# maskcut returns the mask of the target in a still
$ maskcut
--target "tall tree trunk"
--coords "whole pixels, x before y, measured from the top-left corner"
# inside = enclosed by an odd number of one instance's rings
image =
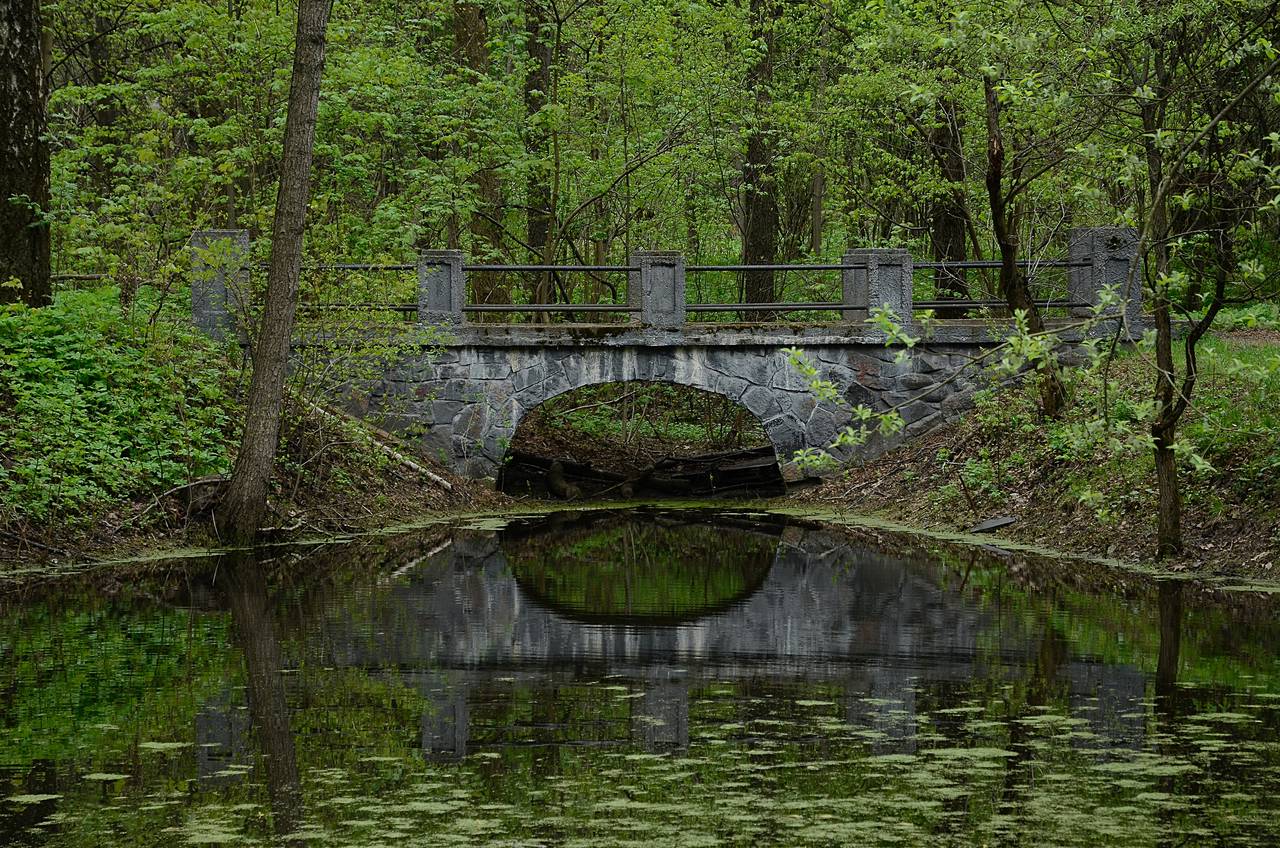
[[[551,264],[553,258],[546,255],[551,235],[552,211],[552,190],[549,180],[550,170],[547,162],[549,135],[541,118],[536,117],[546,103],[552,82],[552,49],[543,31],[549,22],[542,0],[525,0],[526,49],[530,64],[525,80],[524,101],[526,116],[525,151],[535,163],[531,166],[527,182],[527,206],[526,239],[534,263]],[[554,293],[551,274],[545,273],[536,275],[531,299],[535,302],[554,302]]]
[[[743,264],[774,264],[777,250],[778,210],[774,144],[769,124],[769,117],[775,41],[770,0],[751,0],[752,34],[755,41],[763,42],[764,48],[749,69],[747,83],[754,96],[755,103],[753,124],[749,132],[743,172],[744,187],[743,206]],[[745,301],[752,303],[768,303],[776,300],[774,271],[747,271],[744,275]]]
[[[502,255],[503,243],[501,224],[503,203],[502,190],[496,170],[482,166],[471,178],[478,205],[470,217],[469,228],[472,235],[472,253],[482,259],[490,259]],[[482,80],[488,77],[491,58],[488,46],[488,27],[485,7],[478,3],[458,0],[454,4],[453,28],[456,60],[469,70],[474,80]],[[486,272],[468,274],[475,303],[510,303],[510,290],[501,284],[502,275]]]
[[[35,307],[51,302],[51,232],[46,219],[50,202],[50,155],[46,135],[46,71],[42,48],[42,24],[39,0],[0,0],[0,303],[23,301]]]
[[[1000,122],[1000,105],[992,78],[983,76],[987,130],[987,171],[985,179],[994,234],[1001,257],[999,281],[1000,290],[1010,310],[1025,312],[1029,332],[1036,333],[1044,329],[1043,321],[1032,297],[1028,281],[1019,264],[1020,247],[1016,198],[1005,193],[1004,186],[1006,152]],[[1055,360],[1051,359],[1038,365],[1042,412],[1049,417],[1058,417],[1066,407],[1066,392]]]
[[[962,138],[955,104],[947,99],[938,104],[938,125],[932,128],[927,139],[939,167],[940,175],[949,187],[948,193],[934,202],[930,211],[930,231],[933,259],[937,262],[964,262],[967,258],[966,236],[967,232],[966,201],[964,191],[965,170],[962,149]],[[966,274],[963,269],[938,268],[935,273],[935,291],[938,298],[968,299],[970,295]]]
[[[809,252],[813,258],[821,257],[824,241],[824,231],[826,219],[825,208],[827,186],[826,167],[821,146],[815,146],[815,159],[811,179],[809,235]],[[821,0],[821,17],[818,36],[819,46],[819,57],[813,89],[813,110],[816,121],[821,122],[822,113],[826,106],[826,91],[830,75],[828,58],[831,47],[831,33],[832,7],[831,0]]]
[[[1159,190],[1165,174],[1164,151],[1156,144],[1155,135],[1164,123],[1163,97],[1148,100],[1141,110],[1151,208],[1148,212],[1148,225],[1153,252],[1152,312],[1156,334],[1155,353],[1157,371],[1154,395],[1157,405],[1157,416],[1151,427],[1157,492],[1157,557],[1162,558],[1176,555],[1182,551],[1181,517],[1182,502],[1175,445],[1177,417],[1170,415],[1177,403],[1175,387],[1178,376],[1173,356],[1173,331],[1170,298],[1166,280],[1170,265],[1169,251],[1170,219],[1168,206]],[[1158,94],[1165,95],[1167,82],[1163,44],[1153,44],[1153,58]]]
[[[325,56],[325,36],[332,0],[299,0],[294,62],[283,145],[280,182],[273,225],[266,300],[259,336],[253,357],[253,374],[247,402],[245,428],[229,487],[217,514],[222,528],[236,542],[250,542],[256,537],[265,513],[267,493],[277,447],[291,337],[296,311],[303,237],[310,192],[310,182],[319,95]]]

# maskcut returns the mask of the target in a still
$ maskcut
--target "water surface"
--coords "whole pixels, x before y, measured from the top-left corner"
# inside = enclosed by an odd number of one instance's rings
[[[7,600],[0,630],[0,845],[314,844],[319,845],[1272,845],[1280,841],[1280,628],[1271,599],[955,550],[929,550],[792,523],[761,513],[633,510],[558,514],[544,519],[479,523],[361,545],[246,556],[173,571],[167,580]]]

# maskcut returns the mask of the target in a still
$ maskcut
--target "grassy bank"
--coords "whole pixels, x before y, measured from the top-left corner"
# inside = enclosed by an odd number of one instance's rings
[[[140,548],[172,542],[216,542],[216,529],[206,520],[219,483],[232,468],[243,413],[241,402],[247,377],[237,350],[224,350],[190,328],[179,316],[168,320],[159,301],[139,301],[124,309],[115,289],[64,293],[47,309],[7,307],[0,311],[0,467],[0,560],[83,556],[108,548]],[[373,439],[357,424],[319,412],[305,401],[293,399],[284,422],[279,460],[270,498],[272,524],[284,531],[340,530],[401,520],[428,510],[456,508],[485,502],[490,496],[454,479],[450,490],[420,474]],[[430,464],[414,455],[413,463]]]
[[[921,526],[960,529],[999,515],[1018,519],[995,535],[1066,550],[1143,562],[1154,552],[1156,490],[1150,452],[1124,450],[1099,422],[1137,422],[1154,379],[1148,358],[1132,352],[1114,362],[1107,391],[1098,377],[1075,375],[1072,408],[1061,421],[1045,421],[1038,415],[1034,390],[1024,386],[979,394],[974,410],[958,423],[851,470],[801,498],[852,511],[874,513]],[[1185,554],[1172,568],[1274,576],[1280,572],[1280,333],[1266,329],[1241,329],[1201,343],[1202,377],[1182,427],[1182,438],[1204,461],[1197,469],[1183,462]]]

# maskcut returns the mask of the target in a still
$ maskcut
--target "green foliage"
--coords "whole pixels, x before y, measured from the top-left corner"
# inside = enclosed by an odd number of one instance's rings
[[[675,384],[653,382],[606,384],[585,387],[554,397],[539,409],[540,426],[569,429],[593,439],[610,441],[626,445],[644,441],[664,444],[673,451],[688,447],[710,450],[763,445],[769,442],[761,424],[743,407],[721,395]]]
[[[1220,313],[1214,326],[1223,331],[1259,329],[1275,331],[1280,329],[1280,303],[1272,302],[1261,302],[1244,307],[1225,309]]]
[[[1105,381],[1101,370],[1070,371],[1074,404],[1060,420],[1045,420],[1038,415],[1036,392],[1027,386],[976,392],[973,411],[962,426],[975,434],[976,452],[957,457],[946,451],[936,458],[939,466],[957,471],[981,508],[1005,505],[1013,492],[1027,497],[1034,487],[1029,477],[1049,478],[1064,491],[1066,509],[1083,508],[1102,526],[1111,527],[1126,521],[1146,522],[1154,495],[1149,434],[1155,407],[1149,396],[1153,368],[1141,350],[1122,355],[1111,367]],[[1187,501],[1192,507],[1227,516],[1270,515],[1280,507],[1280,346],[1214,338],[1201,344],[1201,382],[1176,449],[1185,467],[1181,475]],[[955,482],[956,472],[939,474],[944,483],[936,498],[940,505],[969,508],[963,488]]]
[[[105,511],[127,509],[134,499],[150,496],[200,477],[228,471],[228,441],[236,414],[224,388],[219,356],[195,331],[146,320],[136,312],[121,314],[116,290],[64,293],[48,308],[5,307],[0,313],[0,415],[8,422],[0,432],[0,522],[90,522]]]

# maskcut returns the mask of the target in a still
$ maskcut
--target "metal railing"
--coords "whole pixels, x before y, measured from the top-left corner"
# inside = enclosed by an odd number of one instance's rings
[[[305,275],[335,275],[303,280],[301,310],[322,314],[345,311],[393,313],[426,324],[532,320],[538,322],[594,322],[674,331],[692,318],[711,323],[736,320],[749,323],[793,322],[863,324],[874,309],[884,306],[903,318],[930,309],[942,320],[1007,313],[1008,303],[994,292],[993,271],[1003,267],[999,260],[913,262],[909,252],[899,249],[851,250],[838,261],[756,264],[686,264],[679,252],[639,251],[620,264],[471,263],[457,250],[423,250],[414,262],[307,262],[301,267]],[[1076,314],[1096,303],[1103,286],[1123,284],[1134,253],[1128,231],[1109,229],[1073,230],[1069,258],[1022,259],[1016,264],[1031,275],[1038,309]],[[246,280],[232,286],[232,275],[247,275],[267,263],[244,263],[238,272],[225,258],[201,291],[200,307],[217,311],[233,290],[252,291]],[[777,300],[749,301],[745,295],[754,274],[783,274]],[[251,252],[247,234],[241,231],[210,231],[193,235],[192,244],[198,248],[214,239],[229,240],[240,257]],[[739,274],[735,297],[733,285],[687,285],[689,275]],[[499,275],[543,275],[540,286],[497,286]],[[536,302],[519,302],[505,293],[512,289],[533,291]],[[588,275],[589,286],[570,285],[566,275]],[[1140,307],[1139,294],[1132,294],[1124,307],[1129,314]],[[377,282],[383,274],[410,274],[414,277]],[[914,300],[915,290],[930,291],[932,298]],[[477,274],[487,277],[479,298]],[[729,293],[729,302],[723,302],[710,293]],[[796,283],[786,275],[809,275]],[[947,297],[949,291],[970,296]],[[209,321],[224,320],[210,312]],[[933,279],[916,276],[927,271]]]

